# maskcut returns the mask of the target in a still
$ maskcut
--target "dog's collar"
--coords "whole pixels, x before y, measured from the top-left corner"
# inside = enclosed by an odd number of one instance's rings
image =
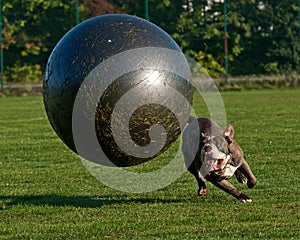
[[[227,153],[226,162],[225,166],[231,163],[232,161],[232,155],[230,152],[228,155]]]
[[[227,163],[227,164],[232,162],[232,157],[233,159],[232,152],[229,144],[228,148],[228,152],[229,153],[226,155],[230,157]]]
[[[227,165],[232,163],[232,158],[233,158],[231,149],[230,148],[230,144],[228,147],[228,153],[226,157],[226,163],[223,169],[227,166]]]

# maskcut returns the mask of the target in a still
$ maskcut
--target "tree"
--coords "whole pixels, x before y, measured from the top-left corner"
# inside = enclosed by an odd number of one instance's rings
[[[264,8],[260,11],[268,11],[273,18],[269,20],[270,43],[267,53],[266,51],[267,61],[265,67],[267,73],[273,73],[271,72],[279,73],[296,71],[300,72],[300,41],[299,24],[298,15],[297,0],[293,0],[279,1],[272,0],[268,1],[264,1]]]
[[[230,63],[229,67],[230,75],[267,74],[289,73],[293,71],[300,71],[300,40],[298,14],[299,14],[298,0],[279,1],[275,0],[239,0],[235,1],[227,1],[228,45]],[[47,60],[52,50],[61,37],[76,24],[75,11],[75,0],[2,0],[3,22],[3,39],[4,57],[6,69],[6,79],[16,81],[24,80],[35,81],[41,81]],[[213,76],[221,76],[224,72],[224,29],[223,0],[149,0],[149,20],[164,29],[179,45],[184,53],[194,58]],[[108,13],[126,13],[145,18],[145,1],[127,0],[80,0],[80,19],[84,20],[91,17]]]
[[[3,42],[5,62],[8,71],[6,75],[9,80],[23,80],[18,77],[30,78],[27,80],[32,81],[41,79],[43,68],[45,65],[50,52],[59,38],[71,27],[74,26],[75,15],[73,13],[74,11],[67,0],[62,1],[60,0],[45,1],[41,0],[8,0],[3,2]]]
[[[85,19],[100,15],[104,14],[117,13],[123,13],[123,11],[121,10],[115,5],[109,1],[105,0],[82,0],[81,2],[82,10],[81,15],[82,19]]]
[[[3,0],[3,42],[6,71],[6,78],[10,81],[41,81],[48,58],[52,50],[61,37],[76,24],[75,11],[75,0]],[[81,20],[97,15],[114,11],[119,12],[116,7],[105,0],[81,0],[80,5]]]
[[[229,5],[230,11],[238,14],[240,19],[244,18],[240,23],[246,26],[247,31],[241,34],[242,50],[235,60],[232,64],[234,66],[231,70],[232,74],[236,75],[255,74],[268,74],[289,73],[293,71],[300,71],[300,39],[298,31],[299,28],[297,0],[278,1],[274,0],[253,0],[251,1],[232,1]],[[233,27],[229,32],[239,32],[237,28]]]

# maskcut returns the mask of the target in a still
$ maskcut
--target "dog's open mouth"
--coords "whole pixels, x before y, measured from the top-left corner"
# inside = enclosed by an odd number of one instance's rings
[[[224,161],[225,163],[225,159],[214,159],[207,157],[209,158],[206,158],[204,162],[208,171],[213,171],[221,169],[223,166]]]
[[[202,150],[201,153],[202,157],[202,161],[205,166],[205,167],[208,172],[215,171],[219,170],[224,168],[228,160],[228,156],[224,153],[218,150],[218,148],[213,144],[209,144],[211,145],[205,145]]]

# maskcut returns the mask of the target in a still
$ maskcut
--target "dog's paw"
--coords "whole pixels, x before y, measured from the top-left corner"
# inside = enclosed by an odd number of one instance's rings
[[[248,181],[247,184],[248,188],[250,189],[256,186],[257,182],[257,181],[255,178],[254,180]]]
[[[252,202],[252,199],[248,198],[250,199],[239,199],[240,202],[244,203],[248,203]]]
[[[206,193],[206,188],[201,187],[201,188],[198,189],[198,196],[204,196]]]
[[[252,202],[252,199],[243,193],[241,191],[241,193],[238,198],[239,201],[243,203],[248,203]]]
[[[243,173],[238,170],[235,172],[235,175],[239,183],[241,183],[245,185],[248,184],[248,180]]]

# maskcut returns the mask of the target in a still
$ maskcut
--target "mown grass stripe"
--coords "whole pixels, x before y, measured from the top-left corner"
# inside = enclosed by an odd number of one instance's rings
[[[254,201],[250,204],[243,204],[208,183],[208,194],[202,198],[196,196],[197,187],[194,178],[187,171],[175,182],[165,188],[155,192],[140,194],[123,193],[107,187],[93,178],[85,169],[78,156],[69,150],[56,135],[47,120],[41,97],[12,97],[0,98],[0,239],[167,239],[299,239],[300,203],[299,185],[300,159],[299,155],[300,145],[300,130],[299,126],[300,106],[300,89],[286,90],[233,92],[222,93],[226,109],[228,122],[232,123],[236,130],[235,137],[242,147],[247,159],[259,181],[257,187],[251,190],[244,186],[239,185],[234,178],[230,181],[251,196]],[[174,155],[177,147],[172,147],[168,152],[152,162],[136,167],[138,171],[151,171],[160,167],[162,163],[168,162],[168,157]],[[195,96],[195,111],[204,118],[208,114],[204,103],[199,96]]]

